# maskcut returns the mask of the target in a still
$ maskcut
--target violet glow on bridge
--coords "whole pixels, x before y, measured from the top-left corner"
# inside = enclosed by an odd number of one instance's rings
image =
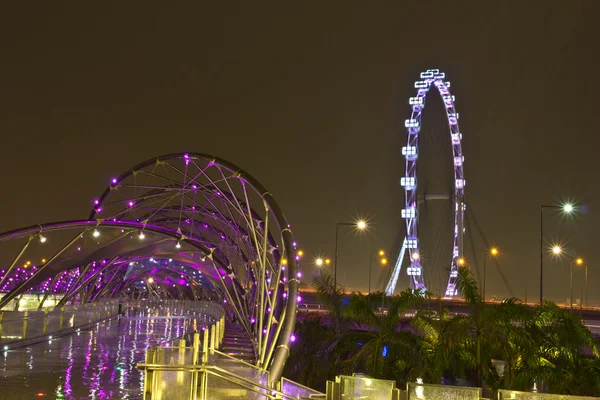
[[[207,154],[187,153],[165,155],[145,161],[110,179],[110,184],[98,198],[92,201],[93,207],[87,219],[40,224],[0,234],[0,254],[11,255],[0,272],[0,309],[25,293],[39,293],[41,309],[49,295],[63,295],[56,307],[72,302],[94,302],[103,298],[208,299],[224,304],[253,342],[258,367],[270,370],[273,379],[278,379],[288,354],[295,323],[298,284],[297,253],[291,230],[274,198],[255,178],[232,163]]]

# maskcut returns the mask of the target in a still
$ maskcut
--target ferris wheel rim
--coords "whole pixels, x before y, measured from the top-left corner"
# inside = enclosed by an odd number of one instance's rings
[[[436,87],[444,103],[447,124],[450,129],[454,177],[453,187],[454,219],[454,232],[452,258],[450,272],[444,298],[452,297],[456,289],[456,281],[459,259],[462,254],[462,249],[464,210],[464,195],[465,181],[463,168],[464,156],[462,149],[462,136],[458,123],[458,114],[455,107],[455,98],[449,90],[450,82],[444,80],[446,75],[438,70],[428,70],[420,74],[421,80],[415,82],[416,96],[410,98],[409,103],[412,107],[410,119],[405,121],[405,126],[407,130],[407,144],[402,150],[405,160],[405,175],[401,181],[405,194],[405,207],[402,211],[402,216],[405,220],[406,230],[407,235],[404,243],[409,257],[409,267],[407,271],[414,289],[427,290],[424,279],[424,270],[419,252],[421,247],[418,226],[419,202],[417,196],[417,186],[418,148],[421,124],[421,117],[425,104],[425,100],[432,86]]]

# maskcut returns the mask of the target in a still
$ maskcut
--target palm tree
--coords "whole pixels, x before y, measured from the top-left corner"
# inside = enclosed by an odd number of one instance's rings
[[[376,314],[371,300],[379,298],[377,294],[372,297],[357,293],[352,294],[348,304],[344,309],[344,316],[354,322],[350,336],[352,340],[348,358],[344,363],[345,371],[352,372],[361,371],[375,378],[396,380],[399,386],[405,384],[407,379],[415,380],[424,368],[420,358],[419,343],[420,338],[410,331],[401,327],[401,315],[410,309],[417,307],[425,299],[421,293],[408,289],[397,296],[390,298],[390,306],[387,313]]]

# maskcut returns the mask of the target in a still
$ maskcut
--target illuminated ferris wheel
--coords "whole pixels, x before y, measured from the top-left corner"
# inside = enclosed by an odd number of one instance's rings
[[[436,278],[444,280],[449,268],[449,274],[443,297],[450,298],[456,294],[456,280],[458,273],[458,266],[462,262],[465,206],[464,201],[465,181],[463,171],[464,156],[461,147],[462,136],[458,123],[459,116],[455,109],[455,97],[449,92],[450,82],[445,81],[445,74],[436,68],[420,73],[421,80],[415,82],[416,95],[408,100],[412,110],[410,118],[405,121],[407,132],[407,144],[402,149],[402,154],[405,160],[405,174],[400,183],[405,193],[405,205],[400,214],[406,225],[406,235],[391,277],[385,291],[390,296],[394,292],[401,270],[404,257],[408,252],[409,264],[407,271],[412,289],[428,289],[428,282]],[[444,128],[433,132],[429,129],[424,133],[422,118],[426,97],[432,88],[436,88],[441,97],[444,113],[440,115],[440,121]],[[423,231],[432,208],[431,203],[442,203],[449,223],[431,223],[426,236]],[[433,190],[430,182],[439,177],[447,182],[441,193]],[[426,168],[427,163],[436,164],[445,164],[447,173],[439,173],[438,169]],[[433,253],[444,248],[438,262],[433,262]],[[432,144],[433,152],[422,149],[425,140]],[[422,172],[417,177],[418,165]],[[448,246],[443,246],[440,242],[447,242]]]

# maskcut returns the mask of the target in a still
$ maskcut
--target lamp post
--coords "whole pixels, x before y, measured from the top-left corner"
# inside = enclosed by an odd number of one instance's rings
[[[343,222],[338,222],[336,225],[335,251],[334,260],[334,288],[337,289],[337,275],[338,253],[338,249],[339,227],[342,226],[353,226],[360,231],[364,231],[367,227],[367,222],[363,220],[359,220],[353,223]]]
[[[588,305],[588,263],[585,263],[584,268],[585,266],[585,306],[587,309]]]
[[[492,256],[493,257],[497,256],[499,252],[497,248],[495,247],[491,247],[488,252],[487,250],[484,257],[483,276],[482,292],[483,302],[485,302],[486,296],[486,267],[488,256]]]
[[[583,258],[574,256],[570,253],[564,252],[568,256],[570,257],[570,295],[569,299],[570,305],[569,303],[570,312],[573,313],[573,273],[574,265],[583,266],[584,262]],[[563,253],[563,250],[560,246],[556,245],[552,248],[553,255],[559,256]],[[587,266],[586,268],[586,279],[587,277]],[[587,278],[586,281],[587,284]]]
[[[573,261],[572,259],[571,268],[571,311],[572,313],[573,295]],[[578,258],[574,260],[576,265],[581,266],[583,265],[583,259],[579,257],[580,258]],[[580,301],[581,302],[583,301],[583,297]]]
[[[561,205],[541,205],[540,210],[540,300],[539,298],[540,306],[543,302],[543,212],[544,208],[561,209],[563,213],[567,214],[571,214],[575,209],[573,205],[568,203]]]
[[[383,314],[383,312],[384,305],[386,293],[385,288],[385,278],[384,280],[384,287],[382,291],[382,306],[381,308]],[[385,267],[387,264],[387,260],[386,258],[382,258],[380,261],[381,265],[385,268]],[[391,269],[391,263],[390,265],[390,271]],[[391,275],[391,270],[390,273]]]
[[[378,250],[380,251],[372,252],[370,253],[369,268],[369,275],[368,294],[370,298],[371,290],[371,284],[372,272],[373,256],[377,254],[381,257],[379,261],[382,265],[386,265],[387,261],[384,257],[386,253],[382,250]]]

